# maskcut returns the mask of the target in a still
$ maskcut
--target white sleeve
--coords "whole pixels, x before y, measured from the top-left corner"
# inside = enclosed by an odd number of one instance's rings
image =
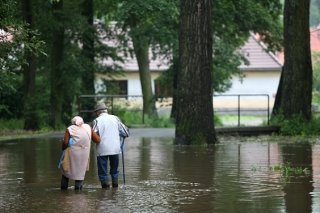
[[[130,133],[129,132],[129,128],[122,123],[120,119],[116,116],[118,123],[118,127],[120,134],[121,134],[125,137],[129,137]]]
[[[92,127],[93,131],[97,133],[99,136],[98,122],[98,120],[94,119],[92,123]]]

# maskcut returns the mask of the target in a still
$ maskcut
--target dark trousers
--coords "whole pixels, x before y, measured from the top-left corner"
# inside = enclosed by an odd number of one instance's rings
[[[110,162],[109,161],[110,168],[110,174],[113,180],[114,179],[118,179],[119,173],[118,169],[119,165],[119,154],[116,155],[100,156],[97,157],[97,163],[99,180],[102,181],[107,181],[109,180],[108,175],[108,159]]]
[[[67,176],[62,175],[61,182],[61,189],[67,189],[68,187],[69,178],[65,177]],[[78,190],[82,189],[83,181],[84,180],[75,180],[75,190]]]

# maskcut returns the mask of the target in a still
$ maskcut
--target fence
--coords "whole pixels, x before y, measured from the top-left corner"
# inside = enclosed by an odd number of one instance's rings
[[[78,115],[82,116],[80,115],[83,113],[93,113],[93,110],[83,109],[81,107],[81,99],[88,98],[93,98],[96,100],[91,103],[96,103],[99,99],[99,101],[103,100],[108,108],[108,111],[112,113],[110,114],[115,114],[115,112],[128,111],[134,111],[141,112],[142,114],[142,124],[144,124],[144,112],[143,103],[141,107],[140,101],[136,104],[133,102],[137,102],[137,99],[142,100],[143,95],[82,95],[78,96]],[[115,105],[125,105],[126,109],[124,110],[120,108],[121,109],[117,109],[116,110]]]
[[[215,112],[217,109],[219,113],[225,112],[227,113],[236,113],[238,117],[238,127],[241,123],[241,114],[245,112],[265,112],[267,115],[267,124],[269,127],[270,113],[270,99],[268,94],[235,94],[233,95],[213,95],[218,99],[213,99]],[[141,95],[79,95],[78,98],[78,114],[80,117],[82,113],[92,113],[94,110],[81,109],[81,100],[85,98],[93,98],[96,100],[91,102],[94,103],[103,100],[106,104],[110,113],[113,114],[116,112],[127,111],[134,111],[142,113],[142,125],[145,121],[144,114],[144,110],[142,102],[143,96]],[[257,100],[257,97],[263,97],[261,98],[267,102],[265,103],[262,101],[258,100],[262,108],[253,108],[249,109],[245,107],[247,97],[253,97]],[[230,102],[223,104],[223,107],[219,108],[216,103],[219,98],[227,98]],[[167,102],[166,107],[166,113],[171,113],[168,109],[171,104]],[[125,110],[121,108],[115,108],[116,105],[125,106]],[[159,112],[162,108],[160,103],[157,108]],[[232,99],[232,104],[230,101]]]
[[[223,108],[219,108],[218,112],[227,112],[227,114],[232,114],[230,113],[235,112],[237,114],[238,118],[238,124],[236,125],[240,126],[241,122],[241,114],[245,112],[249,112],[254,115],[254,112],[265,112],[267,115],[267,124],[269,127],[270,113],[270,99],[268,94],[232,94],[228,95],[227,94],[225,95],[214,95],[214,97],[225,97],[229,99],[232,97],[237,97],[235,103],[233,98],[233,102],[230,106],[224,107],[228,103],[224,102],[224,106]],[[251,108],[247,106],[249,101],[244,98],[248,98],[246,97],[254,97],[258,100],[255,100],[256,104],[255,102],[255,107],[251,107]],[[216,112],[218,108],[219,107],[215,103],[217,100],[214,99],[214,108]],[[262,97],[262,100],[256,98],[258,97]],[[241,106],[241,100],[243,101]],[[262,101],[265,100],[265,102]],[[259,102],[258,104],[256,103]]]

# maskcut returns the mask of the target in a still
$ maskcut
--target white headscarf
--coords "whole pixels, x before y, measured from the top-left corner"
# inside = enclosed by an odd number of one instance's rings
[[[72,124],[76,124],[77,126],[81,126],[84,122],[82,118],[83,117],[77,116],[76,116],[71,120],[72,122]]]

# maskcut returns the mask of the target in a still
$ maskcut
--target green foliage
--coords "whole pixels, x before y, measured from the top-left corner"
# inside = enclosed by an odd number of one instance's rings
[[[253,172],[260,171],[261,171],[261,166],[257,167],[252,165],[251,171],[252,170]]]
[[[282,22],[281,18],[282,10],[282,5],[279,0],[272,0],[268,1],[262,0],[257,1],[255,0],[212,0],[212,6],[213,47],[213,87],[214,91],[220,93],[225,92],[231,87],[233,75],[239,76],[241,81],[245,76],[239,67],[242,63],[248,65],[249,62],[246,57],[246,53],[238,48],[244,45],[250,35],[250,31],[256,32],[260,34],[261,38],[267,45],[268,50],[273,51],[281,49],[282,39]],[[162,73],[160,80],[168,86],[172,86],[173,78],[176,69],[171,66],[168,71]],[[175,44],[178,44],[178,32],[174,33]],[[178,55],[178,49],[173,47],[172,52],[173,55]],[[178,29],[175,21],[170,23],[174,25],[169,29]],[[173,58],[170,64],[178,63],[177,59]]]
[[[7,119],[13,118],[22,119],[23,112],[22,93],[22,77],[20,72],[23,62],[21,45],[36,53],[42,53],[37,55],[36,92],[37,106],[39,118],[42,127],[45,127],[50,115],[50,92],[51,76],[50,72],[51,66],[51,50],[54,30],[62,26],[69,31],[65,34],[63,64],[58,65],[63,68],[63,78],[59,80],[64,82],[64,98],[62,118],[65,125],[69,124],[77,97],[81,92],[82,73],[97,72],[112,76],[122,68],[117,65],[108,66],[98,63],[105,59],[117,61],[122,61],[115,47],[111,47],[102,42],[101,38],[108,40],[119,33],[105,23],[115,20],[119,22],[119,30],[124,30],[121,38],[123,46],[118,47],[129,50],[125,53],[130,55],[133,50],[123,44],[130,40],[123,36],[129,31],[125,31],[134,17],[138,24],[136,29],[131,30],[130,35],[143,35],[145,40],[151,45],[153,52],[164,57],[171,59],[174,44],[178,44],[179,0],[155,0],[145,1],[141,0],[127,1],[122,0],[94,1],[95,9],[95,16],[105,21],[91,27],[82,13],[81,1],[74,0],[64,1],[64,8],[61,14],[62,23],[57,23],[52,17],[52,5],[41,0],[33,0],[34,22],[35,32],[32,32],[33,38],[28,41],[27,37],[28,31],[17,31],[26,27],[21,18],[21,6],[19,2],[8,0],[3,0],[0,4],[0,29],[4,29],[15,37],[12,43],[6,41],[7,37],[0,36],[0,58],[6,60],[0,60],[1,71],[0,78],[0,117]],[[278,5],[276,0],[266,1],[213,0],[213,28],[215,33],[213,36],[215,52],[214,65],[214,89],[218,92],[227,90],[230,86],[231,74],[241,75],[238,65],[246,62],[243,55],[235,50],[247,40],[249,29],[259,32],[260,28],[272,31],[270,27],[278,28],[277,22],[270,25],[278,14]],[[83,33],[92,28],[95,32],[94,34],[95,50],[94,48],[96,62],[92,64],[82,53],[82,49]],[[153,118],[146,118],[145,124],[157,126],[172,126],[172,121],[167,117],[155,122]],[[126,114],[124,119],[133,124],[142,121],[142,114],[135,112],[131,114]],[[173,81],[172,77],[165,80],[167,85]],[[215,124],[220,125],[221,121],[215,116]],[[8,86],[12,91],[5,90]],[[259,23],[259,27],[254,26]]]
[[[198,132],[195,136],[193,142],[192,140],[190,145],[198,145],[198,146],[202,145],[206,145],[207,143],[206,137],[205,136],[203,132]]]
[[[215,113],[214,116],[214,125],[215,127],[219,126],[223,126],[223,122],[221,117]]]
[[[290,162],[286,162],[280,165],[272,166],[268,167],[268,171],[271,172],[279,172],[280,174],[280,179],[285,183],[290,181],[291,177],[296,176],[294,175],[302,176],[306,176],[310,175],[310,170],[306,169],[308,168],[298,167],[293,167]],[[262,170],[261,166],[257,167],[252,165],[251,171],[255,172],[260,171]]]
[[[24,120],[22,119],[0,119],[0,129],[3,130],[5,129],[10,130],[22,130],[24,125]]]
[[[297,167],[292,167],[290,162],[287,162],[282,165],[271,167],[269,167],[269,171],[273,171],[280,172],[283,179],[284,178],[286,180],[290,180],[290,177],[294,175],[309,175],[310,173],[310,172],[307,168]]]
[[[166,115],[160,116],[156,115],[150,116],[144,115],[144,118],[142,112],[141,108],[136,108],[122,107],[118,105],[115,105],[113,109],[113,113],[121,119],[123,123],[130,127],[143,127],[164,128],[172,128],[176,127],[174,122],[170,117],[170,115]],[[215,126],[223,126],[223,124],[220,116],[216,114],[214,114],[214,118]],[[111,113],[110,111],[109,109],[109,113]]]
[[[44,42],[39,39],[39,33],[36,31],[32,31],[28,29],[28,25],[22,21],[20,4],[18,2],[10,0],[2,0],[0,3],[0,63],[1,70],[0,75],[0,90],[7,88],[11,90],[15,90],[12,84],[16,79],[15,74],[18,69],[20,69],[21,65],[27,63],[23,58],[23,50],[27,49],[35,54],[45,54],[43,51]],[[30,39],[29,35],[33,35]]]
[[[270,119],[270,124],[273,126],[279,126],[280,128],[280,134],[283,135],[296,136],[319,135],[320,133],[320,128],[319,130],[320,122],[320,118],[316,116],[313,116],[311,120],[307,121],[301,113],[296,115],[292,115],[291,119],[286,119],[281,111],[278,115],[273,116],[271,120]]]
[[[241,63],[249,65],[246,57],[246,53],[238,48],[244,45],[248,38],[250,31],[256,32],[260,34],[262,40],[266,43],[269,50],[272,51],[281,49],[282,37],[282,20],[279,18],[282,13],[282,6],[279,0],[273,0],[269,1],[261,0],[258,1],[254,0],[213,0],[213,8],[212,12],[213,22],[213,47],[214,55],[213,62],[214,92],[226,92],[231,86],[232,75],[236,75],[240,77],[240,80],[245,77],[239,67]]]
[[[119,117],[123,123],[129,127],[147,127],[160,128],[164,128],[175,127],[174,123],[171,119],[169,115],[160,116],[156,115],[150,116],[144,115],[144,118],[143,115],[142,110],[139,108],[124,108],[120,106],[114,106],[114,107],[113,111],[115,115]],[[111,113],[110,111],[109,109],[109,113]]]
[[[231,88],[232,84],[232,75],[238,75],[241,81],[245,76],[239,67],[243,63],[247,65],[249,64],[248,60],[245,57],[240,51],[234,51],[238,46],[233,45],[231,42],[225,42],[220,39],[214,39],[214,53],[215,57],[213,57],[213,82],[214,88],[213,86],[214,91],[218,93],[222,93],[226,91]]]
[[[16,77],[15,81],[10,81],[10,84],[14,89],[15,90],[7,89],[0,90],[0,117],[3,119],[21,119],[23,115],[23,105],[22,98],[23,100],[22,80],[22,76],[18,75],[16,75]]]
[[[14,134],[16,135],[21,134],[27,134],[31,132],[29,131],[25,131],[23,130],[24,126],[24,119],[0,119],[0,135],[5,134],[3,135]],[[35,132],[40,133],[46,133],[53,132],[53,129],[42,122],[40,125],[40,129],[37,131]],[[58,130],[65,130],[65,127],[62,128]]]
[[[313,91],[318,92],[320,92],[320,52],[312,52],[313,69],[313,82],[312,86]]]
[[[130,38],[139,37],[140,43],[137,45],[142,45],[146,43],[151,46],[154,53],[161,51],[158,47],[166,48],[170,47],[177,35],[177,31],[176,27],[178,23],[179,11],[178,5],[179,1],[175,0],[150,0],[146,1],[142,0],[131,0],[133,1],[118,0],[119,7],[114,16],[115,20],[119,23],[117,25],[125,32],[129,32]],[[124,39],[120,42],[125,46],[127,45],[125,37],[121,37]]]
[[[145,124],[150,127],[159,128],[171,128],[175,127],[175,125],[173,121],[171,119],[169,115],[164,115],[166,116],[146,116],[145,120]]]
[[[320,17],[319,13],[320,7],[319,9],[320,4],[319,6],[319,1],[317,0],[311,0],[310,3],[310,27],[313,27],[314,28],[318,26],[320,21]]]

